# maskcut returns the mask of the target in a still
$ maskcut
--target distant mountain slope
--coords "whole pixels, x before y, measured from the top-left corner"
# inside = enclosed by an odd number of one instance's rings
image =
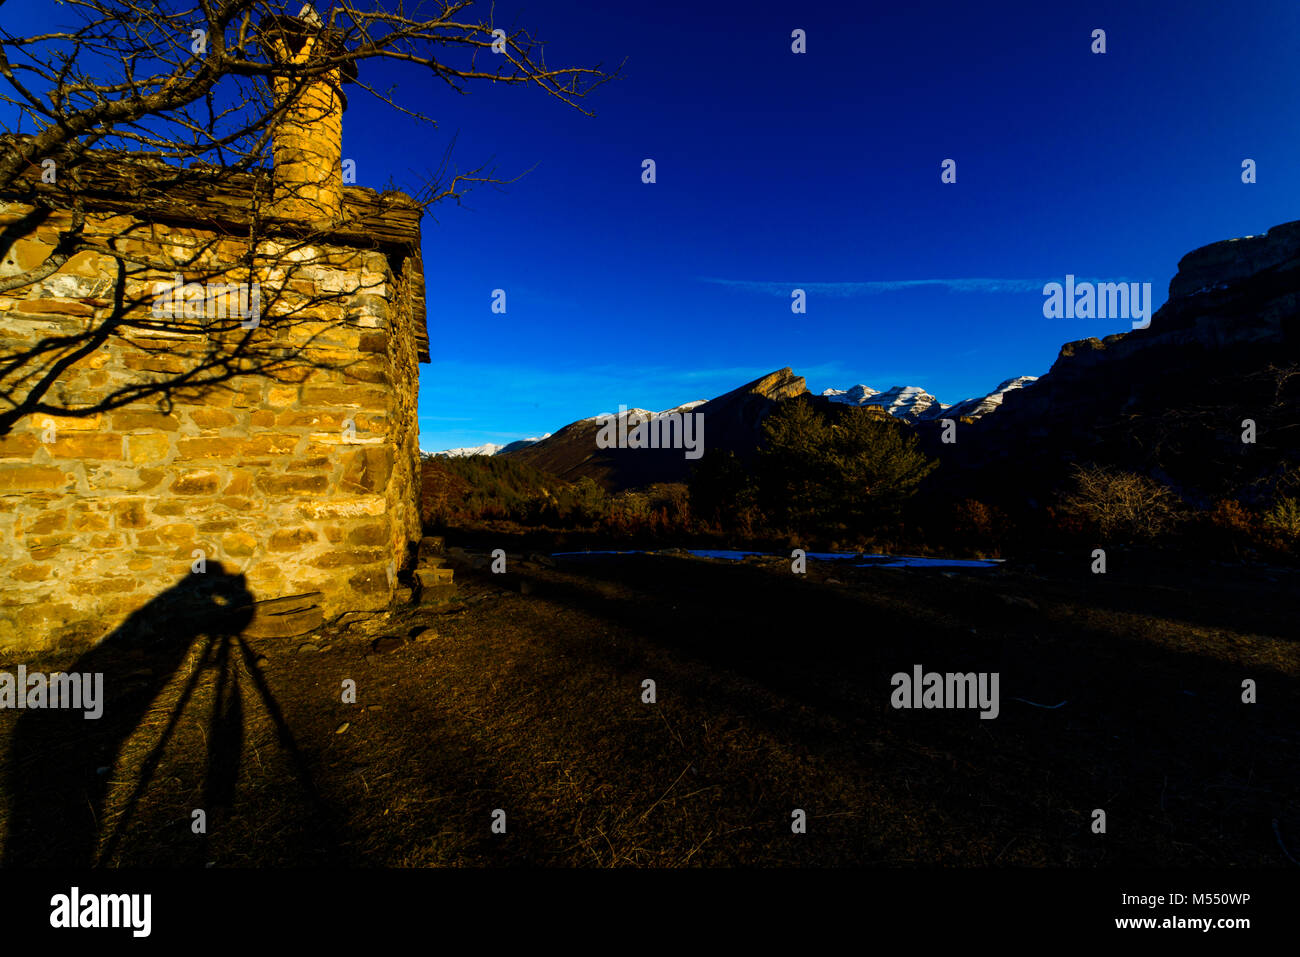
[[[595,444],[601,417],[593,416],[567,425],[548,438],[518,449],[505,449],[498,452],[571,481],[586,476],[613,490],[657,482],[686,480],[694,460],[686,459],[681,450],[643,449],[601,449]],[[743,459],[751,459],[761,442],[761,422],[780,401],[809,393],[804,379],[785,367],[716,398],[692,402],[658,414],[640,409],[627,410],[628,416],[653,417],[676,412],[694,412],[704,415],[704,442],[707,452],[716,449],[734,452]],[[998,409],[1006,393],[1035,381],[1034,377],[1024,376],[1003,382],[992,394],[945,406],[920,387],[896,386],[883,392],[859,384],[847,390],[828,389],[814,400],[831,412],[845,406],[876,408],[908,423],[918,423],[953,414],[977,418]]]
[[[695,460],[686,459],[682,449],[641,449],[597,448],[598,416],[566,425],[548,438],[521,450],[501,453],[570,481],[588,476],[609,489],[622,489],[658,482],[685,481]],[[748,456],[758,444],[760,423],[778,401],[808,392],[805,380],[786,368],[769,374],[714,399],[696,401],[659,414],[633,410],[648,415],[662,415],[674,412],[704,416],[703,448],[731,450]]]
[[[517,440],[507,444],[487,443],[479,446],[450,449],[431,454],[452,458],[479,455],[485,455],[490,456],[518,450],[529,446],[549,437],[552,433],[547,433],[541,437]]]
[[[1039,379],[1034,376],[1021,376],[1002,382],[994,391],[983,397],[967,399],[945,408],[941,416],[955,419],[964,417],[974,419],[978,419],[998,409],[1003,403],[1006,393],[1032,384]],[[934,418],[939,416],[928,414],[922,417]]]

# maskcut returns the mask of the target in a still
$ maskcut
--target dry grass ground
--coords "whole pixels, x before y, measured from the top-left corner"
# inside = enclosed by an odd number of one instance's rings
[[[807,577],[793,575],[784,561],[725,563],[662,555],[515,563],[507,576],[459,571],[461,601],[436,611],[410,611],[381,627],[292,639],[198,642],[161,673],[146,649],[97,660],[108,673],[109,708],[135,694],[143,718],[131,728],[31,712],[0,711],[0,741],[7,753],[3,839],[25,834],[28,854],[12,864],[98,861],[112,865],[611,866],[840,865],[1289,866],[1283,847],[1300,858],[1300,649],[1294,615],[1300,579],[1294,571],[1168,565],[1115,554],[1108,576],[1091,576],[1086,556],[1059,566],[960,573],[811,566]],[[1001,672],[1001,715],[981,721],[975,712],[893,710],[889,677],[916,664],[928,670]],[[418,637],[380,654],[373,639],[423,629]],[[76,667],[66,658],[24,662],[33,671]],[[1259,704],[1241,703],[1242,679],[1258,682]],[[1093,808],[1107,811],[1107,834],[1090,833]],[[807,811],[807,834],[790,833],[794,808]],[[657,704],[640,701],[645,678],[657,682]],[[491,813],[506,811],[507,833],[491,834]],[[206,810],[207,834],[192,833],[195,808]],[[347,679],[356,681],[356,704],[340,700]]]

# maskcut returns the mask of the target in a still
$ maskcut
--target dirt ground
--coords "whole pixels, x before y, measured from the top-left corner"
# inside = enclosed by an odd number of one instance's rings
[[[100,722],[49,712],[0,711],[5,778],[3,835],[8,865],[91,863],[139,866],[810,866],[1289,866],[1300,854],[1300,572],[1183,562],[1176,557],[1115,553],[1107,575],[1090,575],[1087,554],[989,570],[857,569],[813,563],[799,576],[785,560],[711,561],[670,554],[514,561],[503,576],[459,566],[457,601],[294,639],[204,638],[162,665],[143,647],[101,660],[110,699]],[[1000,673],[1000,716],[982,721],[974,710],[894,710],[890,676],[919,664],[927,671]],[[24,662],[30,670],[73,669],[76,656]],[[1242,680],[1255,680],[1259,703],[1242,703]],[[1093,809],[1105,810],[1106,833],[1092,833]],[[806,812],[806,833],[791,832],[794,810]],[[656,703],[642,702],[644,679],[655,681]],[[505,834],[492,832],[495,810],[504,811]],[[345,682],[355,682],[355,703],[343,702]]]

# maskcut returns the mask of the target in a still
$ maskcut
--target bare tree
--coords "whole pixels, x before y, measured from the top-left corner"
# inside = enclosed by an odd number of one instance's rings
[[[508,34],[487,20],[462,19],[474,2],[418,2],[409,14],[400,0],[393,10],[364,11],[349,0],[337,0],[323,20],[307,2],[293,18],[288,12],[298,0],[200,0],[188,9],[168,13],[155,3],[132,0],[69,0],[67,7],[81,14],[84,24],[31,37],[16,37],[0,29],[0,73],[9,87],[0,97],[35,127],[32,138],[9,146],[0,157],[0,191],[40,160],[59,155],[73,160],[92,147],[120,148],[126,154],[183,163],[198,160],[237,170],[265,164],[272,126],[287,111],[291,96],[270,97],[273,80],[301,85],[340,70],[363,90],[387,106],[427,123],[433,119],[366,84],[357,67],[364,61],[391,60],[431,74],[458,94],[472,81],[530,85],[589,115],[578,101],[613,75],[599,68],[547,68],[540,43],[523,29]],[[282,32],[287,20],[321,24],[329,40],[294,63],[265,56],[266,24]],[[454,196],[456,189],[450,184],[429,199]]]
[[[540,42],[524,29],[498,29],[491,10],[474,17],[472,0],[362,4],[340,0],[322,13],[300,0],[197,0],[184,10],[143,0],[69,0],[51,9],[51,30],[34,36],[15,36],[0,27],[0,97],[13,121],[0,126],[0,195],[33,207],[27,220],[9,224],[0,238],[0,260],[15,241],[43,220],[60,223],[59,240],[40,263],[0,270],[0,295],[22,295],[48,281],[79,252],[112,256],[118,271],[96,295],[114,302],[110,320],[79,336],[53,336],[34,344],[0,343],[0,436],[33,411],[84,411],[50,394],[61,371],[113,336],[150,331],[126,281],[177,269],[177,265],[85,228],[89,209],[108,210],[146,221],[188,204],[243,243],[249,276],[279,270],[287,276],[263,311],[286,321],[309,312],[314,303],[288,299],[287,288],[300,250],[330,235],[372,236],[393,218],[413,225],[434,202],[459,199],[473,185],[506,183],[483,165],[460,172],[452,165],[450,142],[439,166],[420,175],[404,196],[388,191],[373,201],[342,203],[318,216],[312,210],[323,192],[342,190],[338,157],[305,156],[302,147],[276,135],[287,123],[340,122],[345,84],[415,122],[436,125],[433,117],[366,82],[364,63],[389,61],[460,94],[479,82],[535,87],[549,97],[589,115],[581,99],[616,74],[597,67],[547,67]],[[241,323],[207,324],[204,332],[214,343],[209,355],[167,380],[156,379],[97,400],[92,410],[115,407],[172,386],[199,386],[257,370],[272,371],[292,358],[257,344]],[[273,166],[316,163],[323,179],[288,197],[268,171]],[[210,260],[209,249],[195,248],[186,277]]]

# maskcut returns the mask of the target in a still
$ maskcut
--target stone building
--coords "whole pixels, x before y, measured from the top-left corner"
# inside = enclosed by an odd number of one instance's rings
[[[0,651],[94,642],[195,574],[240,576],[261,634],[291,634],[349,611],[385,609],[393,601],[420,535],[417,405],[418,362],[429,362],[417,203],[404,195],[344,185],[341,170],[342,82],[338,72],[303,85],[277,80],[276,95],[295,97],[274,136],[274,171],[211,170],[211,184],[177,181],[176,167],[91,152],[50,182],[39,167],[0,197],[0,281],[44,266],[34,281],[0,295]],[[267,50],[289,58],[306,56],[319,38],[294,21],[280,25]]]

